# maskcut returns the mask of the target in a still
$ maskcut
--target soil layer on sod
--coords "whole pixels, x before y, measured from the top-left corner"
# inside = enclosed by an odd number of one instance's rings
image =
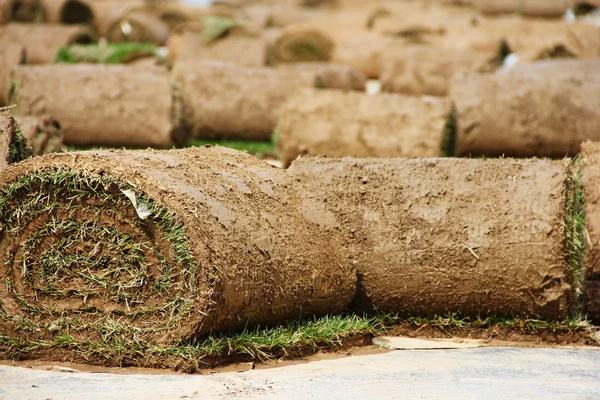
[[[59,123],[54,119],[50,117],[19,116],[18,119],[22,134],[25,138],[33,156],[38,156],[49,153],[59,152],[63,151],[63,145],[62,134]]]
[[[354,80],[345,78],[349,71],[335,66],[329,67],[325,64],[312,68],[251,68],[225,62],[208,60],[188,63],[177,63],[173,70],[173,79],[181,89],[186,109],[185,113],[191,125],[194,137],[206,139],[236,139],[269,140],[277,123],[282,103],[299,88],[313,87],[318,84],[337,83],[344,82],[355,85]]]
[[[63,133],[65,144],[79,146],[115,146],[169,148],[176,144],[184,144],[187,139],[187,132],[181,127],[181,101],[177,91],[173,91],[167,72],[157,68],[135,68],[118,65],[59,65],[45,66],[21,66],[12,71],[12,102],[18,105],[18,114],[40,116],[49,115],[59,121]]]
[[[355,293],[356,276],[335,237],[321,232],[301,216],[296,198],[287,194],[285,173],[249,155],[228,149],[213,147],[164,152],[142,151],[98,151],[48,155],[27,160],[6,170],[0,179],[0,251],[5,261],[0,266],[1,285],[0,290],[0,332],[12,340],[59,342],[65,338],[74,343],[127,343],[128,348],[171,345],[200,338],[210,332],[235,330],[258,325],[273,325],[305,315],[337,314],[345,310]]]
[[[5,44],[11,47],[18,45],[22,45],[26,50],[26,60],[27,64],[50,64],[54,62],[55,56],[61,47],[73,44],[88,44],[96,41],[95,34],[91,28],[83,25],[73,25],[69,26],[45,24],[18,24],[12,23],[2,28],[1,33],[0,43]],[[5,45],[0,46],[0,52],[3,52]]]
[[[597,120],[600,116],[600,60],[563,60],[559,61],[545,61],[534,64],[518,66],[489,75],[475,74],[460,74],[453,79],[450,94],[456,108],[457,135],[456,140],[456,154],[461,155],[485,156],[550,157],[561,157],[579,153],[581,143],[586,140],[600,140]]]
[[[521,316],[562,320],[575,308],[575,295],[580,283],[575,279],[581,248],[573,249],[573,243],[581,240],[580,233],[570,221],[579,210],[568,209],[575,194],[571,187],[571,168],[561,161],[497,159],[353,159],[299,158],[287,171],[296,181],[296,189],[303,198],[302,211],[305,217],[329,232],[341,231],[345,239],[345,245],[358,272],[358,288],[354,309],[427,316],[454,313],[465,316],[493,315],[506,317]]]
[[[346,92],[331,90],[305,89],[296,92],[284,104],[279,122],[276,128],[276,138],[280,157],[286,166],[300,155],[322,155],[330,157],[352,156],[357,157],[435,157],[441,155],[445,134],[445,126],[451,111],[450,102],[444,98],[410,96],[398,94],[382,94],[374,96],[363,93]]]

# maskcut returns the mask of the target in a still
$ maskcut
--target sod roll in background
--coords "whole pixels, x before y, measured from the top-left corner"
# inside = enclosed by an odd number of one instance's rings
[[[40,23],[46,21],[46,12],[43,6],[39,0],[0,0],[0,24],[11,22]]]
[[[167,72],[159,68],[141,68],[116,65],[70,65],[59,64],[47,66],[20,66],[13,71],[13,102],[18,105],[18,114],[23,115],[50,115],[60,123],[66,144],[78,146],[115,146],[168,148],[176,144],[183,144],[187,139],[186,132],[181,128],[180,101],[177,91],[172,89]]]
[[[355,80],[345,78],[353,71],[337,66],[329,66],[325,64],[311,68],[251,68],[225,62],[208,60],[188,63],[176,63],[171,76],[181,89],[188,118],[195,138],[219,138],[269,140],[277,123],[280,109],[285,100],[298,88],[315,86],[319,84],[338,84],[343,81],[355,86]]]
[[[21,44],[13,42],[6,37],[3,38],[2,33],[3,26],[0,26],[0,49],[2,49],[2,57],[0,57],[0,107],[7,105],[7,98],[9,94],[10,84],[10,77],[12,69],[16,66],[25,62],[26,60],[26,48]]]
[[[492,14],[517,13],[528,16],[541,17],[559,17],[563,16],[569,7],[573,5],[574,1],[568,0],[475,0],[474,4],[477,10],[484,14]]]
[[[373,96],[363,93],[332,90],[303,89],[298,91],[284,103],[276,130],[277,145],[280,158],[287,165],[299,155],[322,155],[332,157],[352,156],[357,157],[433,157],[441,155],[445,138],[445,129],[451,110],[451,103],[445,98],[412,96],[397,94],[381,94]]]
[[[508,70],[501,70],[492,75],[470,74],[460,74],[452,80],[450,95],[455,106],[457,123],[456,152],[460,155],[512,156],[525,157],[560,157],[577,154],[583,140],[600,140],[600,60],[555,60],[514,67]]]
[[[92,25],[95,20],[95,15],[93,9],[93,3],[100,3],[104,1],[86,0],[40,0],[43,5],[46,12],[48,22],[56,24],[83,24]]]
[[[54,118],[47,116],[42,116],[38,117],[32,116],[18,116],[18,123],[21,129],[22,136],[26,139],[29,148],[33,156],[38,156],[49,153],[60,152],[64,150],[62,134],[60,124]]]
[[[247,154],[223,148],[194,148],[167,152],[139,151],[99,151],[49,155],[33,158],[5,171],[0,178],[0,249],[4,260],[0,265],[0,289],[0,333],[14,337],[27,337],[31,340],[66,335],[82,341],[121,335],[145,345],[171,343],[204,335],[212,331],[225,331],[276,324],[291,318],[339,313],[345,309],[355,293],[356,276],[335,236],[323,233],[301,216],[297,198],[288,190],[285,173]]]
[[[570,216],[571,180],[564,161],[497,159],[334,159],[305,157],[295,161],[287,171],[296,180],[295,189],[303,197],[302,214],[328,232],[341,232],[351,259],[358,272],[358,289],[354,307],[359,310],[374,310],[418,316],[429,316],[455,313],[465,316],[528,316],[537,318],[560,319],[567,317],[574,304],[576,285],[568,257],[570,232],[566,219]]]
[[[12,23],[1,28],[0,35],[0,52],[11,51],[8,49],[17,45],[22,45],[26,50],[26,60],[27,64],[49,64],[53,63],[56,54],[60,48],[73,44],[87,44],[95,42],[96,38],[93,30],[89,27],[81,25],[74,25],[68,26],[45,24],[18,24]]]

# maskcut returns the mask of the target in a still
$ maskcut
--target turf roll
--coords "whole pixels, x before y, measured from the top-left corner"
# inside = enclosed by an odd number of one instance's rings
[[[476,0],[474,3],[477,10],[484,14],[518,13],[523,15],[537,17],[562,17],[571,5],[572,1],[564,0]]]
[[[92,25],[94,21],[94,17],[93,4],[97,2],[93,0],[40,0],[46,11],[48,23],[61,24],[83,24]]]
[[[96,41],[95,34],[91,28],[83,25],[72,25],[68,26],[64,25],[40,24],[20,24],[12,23],[3,27],[0,33],[0,52],[3,52],[6,47],[12,47],[16,45],[22,45],[26,50],[26,62],[29,64],[49,64],[53,63],[56,54],[60,48],[73,44],[88,44]]]
[[[333,41],[325,32],[311,27],[297,26],[291,26],[284,29],[269,46],[268,53],[268,62],[273,65],[281,63],[300,62],[326,62],[332,59],[335,46]]]
[[[569,161],[497,159],[383,159],[335,159],[303,157],[293,162],[287,173],[296,180],[296,190],[303,199],[302,214],[328,232],[342,232],[351,259],[358,272],[358,288],[354,306],[356,310],[387,312],[426,317],[455,313],[462,316],[530,317],[557,320],[565,319],[573,309],[576,289],[567,251],[571,237],[567,221],[571,214],[567,206],[571,201]]]
[[[488,70],[493,55],[483,53],[464,51],[457,51],[452,49],[440,48],[436,46],[412,46],[397,52],[387,51],[382,58],[381,85],[383,91],[419,95],[446,96],[452,76],[459,71],[471,71],[476,72]]]
[[[31,153],[26,140],[22,133],[19,125],[11,114],[6,110],[0,107],[0,173],[6,169],[11,164],[17,163],[29,157]]]
[[[2,57],[0,57],[0,107],[7,105],[7,98],[9,94],[10,84],[10,75],[13,68],[18,65],[25,63],[26,59],[26,49],[22,44],[14,42],[7,37],[2,35],[3,27],[0,26],[0,47],[2,53]]]
[[[3,284],[0,290],[0,332],[13,336],[46,338],[67,334],[78,340],[116,339],[122,335],[143,344],[175,343],[204,336],[210,332],[235,330],[258,325],[271,325],[304,315],[336,314],[346,309],[355,292],[356,274],[347,262],[338,240],[322,233],[300,215],[295,198],[287,193],[285,173],[249,155],[229,149],[202,147],[165,152],[143,151],[98,151],[48,155],[34,158],[6,171],[0,179],[0,250],[5,257],[0,269]],[[111,329],[121,325],[129,334]]]
[[[11,22],[34,23],[40,23],[46,21],[46,12],[40,0],[0,0],[0,24]]]
[[[302,89],[294,93],[282,107],[280,119],[276,128],[276,134],[279,156],[286,166],[300,155],[321,155],[331,157],[435,157],[442,155],[447,121],[451,112],[451,104],[446,98],[409,96],[398,94],[382,94],[374,96],[368,94],[333,90]]]
[[[63,140],[60,125],[55,119],[47,116],[38,117],[30,116],[18,116],[18,124],[20,125],[22,135],[26,140],[31,153],[34,157],[49,153],[59,152],[63,151]]]
[[[109,43],[140,42],[150,43],[157,46],[163,46],[166,44],[170,34],[169,26],[155,15],[149,12],[141,10],[134,10],[107,20],[104,24],[102,32]]]
[[[169,148],[176,144],[184,144],[187,140],[187,132],[182,129],[181,98],[177,90],[173,90],[167,71],[159,68],[142,68],[117,65],[97,65],[87,64],[71,65],[58,64],[45,66],[21,66],[13,70],[12,83],[14,88],[11,102],[17,104],[19,114],[24,115],[42,116],[49,115],[56,119],[61,125],[65,144],[77,146],[112,146]]]
[[[332,80],[317,79],[326,75],[324,71],[335,69],[345,75],[346,70],[340,71],[338,67],[324,65],[307,70],[300,70],[296,68],[251,68],[225,62],[208,60],[186,63],[177,63],[172,71],[173,78],[183,93],[185,112],[190,124],[194,137],[209,139],[236,139],[269,140],[277,123],[281,106],[286,99],[298,88],[315,86],[319,83],[335,82]],[[334,80],[339,83],[342,78]]]
[[[533,157],[560,157],[579,153],[580,143],[586,140],[600,140],[600,60],[553,60],[515,67],[489,75],[475,74],[460,74],[452,80],[450,95],[456,108],[457,130],[456,153],[460,155],[471,155]]]

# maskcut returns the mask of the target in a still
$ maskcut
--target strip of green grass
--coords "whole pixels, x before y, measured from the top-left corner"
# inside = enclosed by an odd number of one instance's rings
[[[270,155],[275,155],[276,151],[275,145],[273,141],[262,141],[240,140],[224,140],[226,139],[216,140],[194,139],[188,143],[187,147],[198,147],[206,145],[217,145],[242,151],[246,151],[251,154],[256,155],[258,158]]]
[[[156,56],[156,49],[152,44],[146,43],[121,43],[117,44],[101,44],[79,45],[74,45],[63,47],[58,51],[55,57],[55,62],[71,64],[82,63],[119,64],[126,63],[141,57],[152,56]]]

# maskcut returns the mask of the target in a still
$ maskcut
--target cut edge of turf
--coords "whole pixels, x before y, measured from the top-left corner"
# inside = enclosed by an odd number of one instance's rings
[[[567,171],[568,175],[566,183],[566,196],[565,203],[566,209],[564,221],[564,245],[565,263],[571,279],[571,284],[574,286],[573,313],[582,313],[584,305],[583,302],[584,286],[585,282],[584,259],[586,250],[586,228],[585,195],[583,186],[581,181],[583,165],[581,157],[577,156],[568,161]]]
[[[239,151],[245,151],[260,158],[263,158],[269,156],[273,156],[277,153],[275,141],[274,140],[266,141],[243,140],[223,139],[217,139],[213,140],[207,139],[192,139],[187,143],[187,147],[201,147],[206,145],[227,147]]]

